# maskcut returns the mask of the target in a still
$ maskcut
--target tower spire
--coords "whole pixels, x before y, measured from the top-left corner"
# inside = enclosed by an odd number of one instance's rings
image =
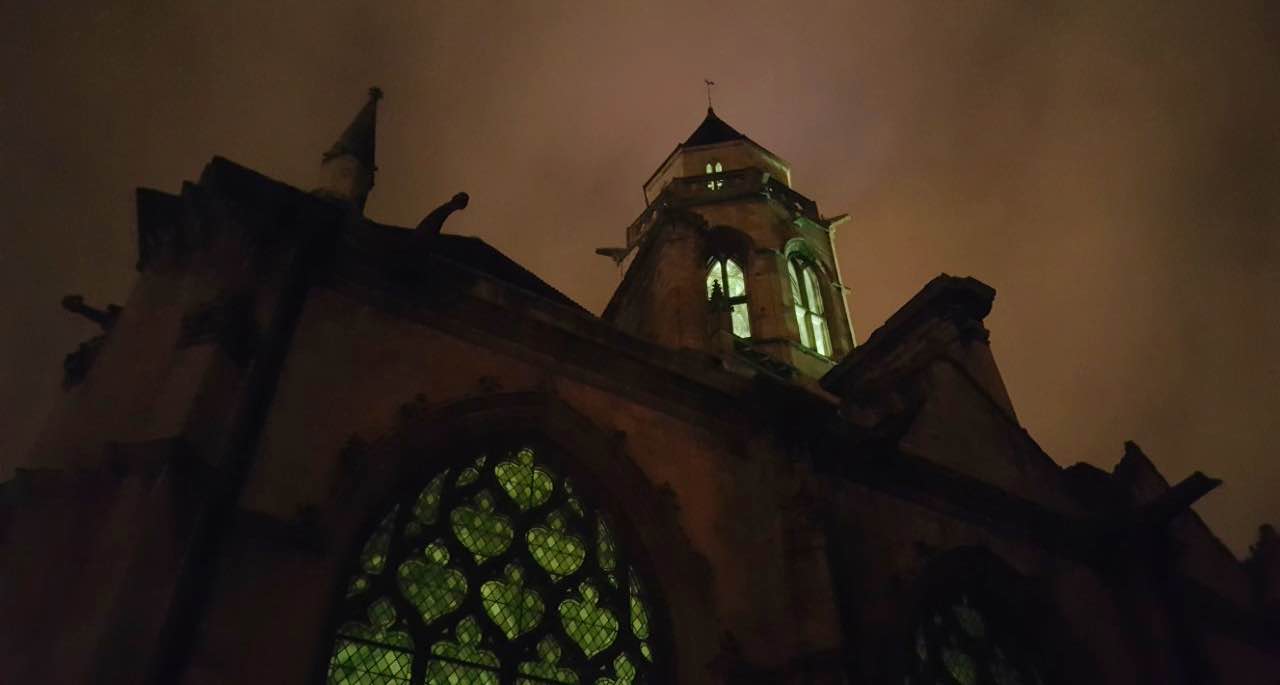
[[[376,123],[378,102],[383,96],[381,89],[375,86],[369,89],[367,102],[328,151],[322,157],[322,182],[316,192],[321,195],[352,204],[362,211],[374,183],[376,143]]]

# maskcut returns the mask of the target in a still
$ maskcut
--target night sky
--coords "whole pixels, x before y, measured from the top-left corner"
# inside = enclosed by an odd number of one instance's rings
[[[827,215],[852,214],[839,233],[839,254],[858,339],[863,339],[938,272],[974,276],[997,288],[991,343],[1022,423],[1060,465],[1086,461],[1110,470],[1128,438],[1137,441],[1171,481],[1200,469],[1227,482],[1196,507],[1233,551],[1243,555],[1262,520],[1280,523],[1280,451],[1273,446],[1280,413],[1280,3],[1138,2],[922,3],[660,2],[377,2],[133,2],[131,8],[68,0],[46,3],[0,0],[7,36],[0,44],[0,170],[4,228],[0,235],[0,478],[9,477],[60,394],[61,357],[97,331],[59,308],[61,295],[82,292],[91,304],[126,301],[136,256],[133,189],[140,185],[175,192],[216,153],[304,189],[313,187],[320,157],[363,103],[368,85],[382,86],[377,183],[366,214],[379,221],[411,226],[459,189],[471,193],[471,203],[445,230],[483,238],[595,312],[604,308],[619,274],[594,248],[622,244],[624,228],[643,208],[640,184],[705,115],[704,78],[714,79],[717,114],[793,164],[794,184]]]

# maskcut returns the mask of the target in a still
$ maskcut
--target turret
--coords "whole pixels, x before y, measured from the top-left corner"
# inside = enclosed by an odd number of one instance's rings
[[[317,195],[351,205],[362,213],[374,182],[377,103],[382,97],[382,92],[377,86],[369,89],[369,99],[332,147],[323,155],[320,186],[313,192]]]
[[[707,317],[721,314],[707,304],[718,290],[729,315],[730,329],[736,341],[729,351],[766,362],[770,369],[786,368],[813,379],[822,375],[855,346],[834,249],[834,229],[848,217],[824,218],[814,202],[791,188],[791,167],[787,162],[727,124],[709,107],[703,121],[664,161],[643,185],[647,208],[627,229],[625,246],[600,250],[628,269],[603,316],[623,330],[670,347],[695,349],[718,355],[726,354],[725,345],[709,340]]]

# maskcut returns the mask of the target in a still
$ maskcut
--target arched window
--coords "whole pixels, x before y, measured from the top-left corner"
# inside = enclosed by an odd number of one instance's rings
[[[733,333],[740,338],[749,338],[751,333],[746,293],[746,280],[743,270],[733,259],[726,257],[715,257],[710,261],[706,279],[708,299],[712,299],[717,285],[727,298],[730,308]]]
[[[723,172],[723,167],[721,162],[717,161],[708,161],[705,166],[705,171],[706,175],[719,174]],[[723,187],[723,179],[713,179],[707,181],[707,189],[717,190]]]
[[[479,455],[471,464],[441,472],[424,487],[393,504],[365,542],[343,600],[326,676],[328,685],[447,685],[653,683],[652,628],[642,580],[614,536],[608,521],[568,480],[552,470],[532,447],[517,447]]]
[[[1022,646],[1026,638],[989,610],[985,604],[969,593],[960,592],[934,604],[921,617],[913,633],[910,654],[911,666],[904,682],[908,685],[1043,685],[1043,681],[1033,661]]]
[[[814,266],[803,259],[794,257],[788,260],[788,271],[795,312],[802,345],[828,357],[831,353],[831,347],[827,324],[825,319],[823,298],[819,280]]]

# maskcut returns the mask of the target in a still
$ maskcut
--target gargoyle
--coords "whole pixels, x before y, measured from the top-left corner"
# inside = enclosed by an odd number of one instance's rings
[[[429,240],[440,234],[445,220],[454,212],[466,208],[469,202],[469,195],[464,192],[459,192],[448,201],[429,213],[418,225],[415,230],[415,236],[420,240]]]
[[[114,304],[108,304],[104,311],[85,305],[83,295],[67,295],[61,300],[61,305],[65,310],[79,315],[99,325],[104,332],[109,331],[114,325],[122,311],[122,307]]]
[[[64,388],[69,388],[83,381],[87,375],[98,353],[105,342],[107,334],[114,326],[122,311],[122,307],[112,304],[101,310],[86,305],[81,295],[68,295],[62,299],[61,306],[66,310],[84,317],[101,327],[102,333],[80,344],[77,349],[64,357]]]

